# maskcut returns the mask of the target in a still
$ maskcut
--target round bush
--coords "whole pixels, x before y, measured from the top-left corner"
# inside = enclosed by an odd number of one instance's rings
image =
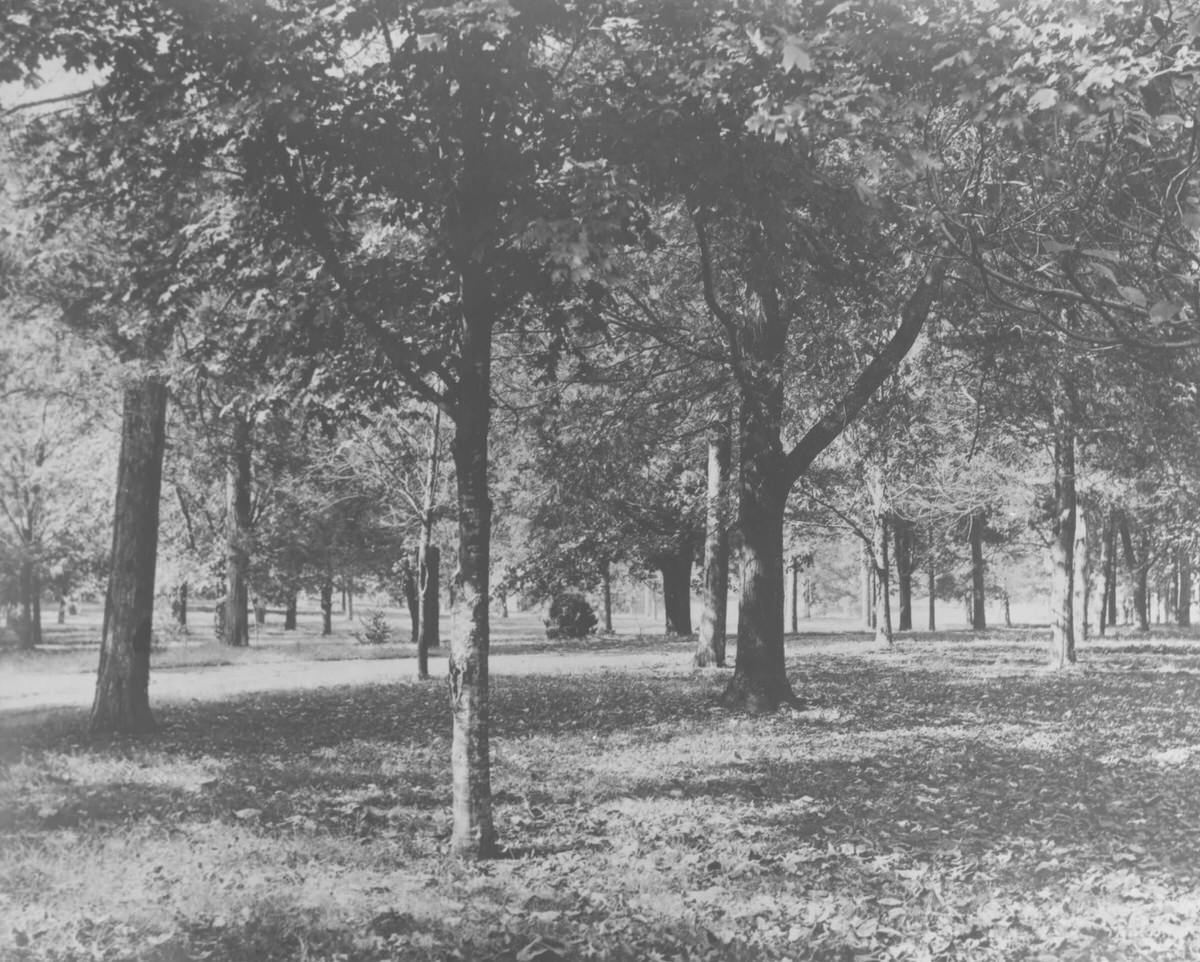
[[[598,619],[591,605],[582,594],[575,592],[562,592],[553,597],[545,623],[547,637],[553,639],[557,638],[580,639],[590,634],[596,627]]]

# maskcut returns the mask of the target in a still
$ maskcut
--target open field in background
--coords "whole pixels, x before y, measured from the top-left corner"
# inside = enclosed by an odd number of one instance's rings
[[[805,708],[759,718],[728,714],[715,703],[727,673],[690,670],[687,643],[627,635],[583,646],[553,645],[514,620],[511,635],[499,623],[494,684],[494,779],[498,826],[509,857],[478,866],[448,859],[449,735],[444,685],[401,674],[373,683],[223,695],[223,677],[245,666],[161,672],[198,679],[191,696],[155,702],[160,732],[144,743],[87,743],[82,708],[36,717],[4,715],[0,795],[0,958],[30,962],[73,959],[238,962],[289,960],[473,959],[521,962],[579,959],[1178,960],[1196,956],[1200,921],[1200,636],[1159,633],[1089,644],[1078,669],[1059,675],[1043,670],[1043,632],[1019,630],[903,637],[894,651],[876,651],[863,633],[791,637],[788,666]],[[394,657],[364,667],[411,664],[411,646],[398,645]],[[347,655],[382,654],[346,643]],[[317,679],[334,665],[309,663]]]

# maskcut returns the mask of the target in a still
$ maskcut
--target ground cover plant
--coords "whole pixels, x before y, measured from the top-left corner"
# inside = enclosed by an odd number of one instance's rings
[[[1040,667],[1044,641],[1028,631],[996,631],[979,638],[948,632],[877,651],[860,634],[790,641],[789,666],[804,708],[762,716],[730,714],[717,706],[722,678],[687,668],[687,642],[675,644],[678,669],[638,666],[651,639],[619,639],[630,657],[627,669],[589,666],[586,653],[555,673],[501,674],[495,680],[497,817],[508,850],[499,861],[467,865],[449,856],[449,730],[441,684],[410,682],[295,691],[160,706],[158,733],[146,741],[85,741],[82,710],[5,731],[0,789],[0,957],[27,962],[75,959],[183,960],[384,959],[1177,959],[1189,957],[1200,922],[1200,679],[1200,641],[1191,636],[1115,638],[1085,651],[1078,670],[1053,674]]]

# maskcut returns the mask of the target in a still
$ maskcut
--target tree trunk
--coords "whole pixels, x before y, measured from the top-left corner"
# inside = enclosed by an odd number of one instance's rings
[[[409,611],[411,627],[411,643],[419,646],[420,638],[420,588],[419,584],[420,560],[420,547],[412,552],[411,556],[406,556],[402,562],[401,575],[401,590]]]
[[[1076,521],[1074,442],[1073,430],[1067,422],[1065,413],[1060,406],[1055,415],[1055,511],[1051,552],[1052,567],[1051,590],[1051,636],[1050,655],[1052,666],[1062,669],[1075,662],[1072,590],[1073,557]]]
[[[1008,589],[1005,587],[1002,592],[1002,599],[1004,624],[1006,628],[1013,628],[1011,610],[1011,601]]]
[[[1181,627],[1190,627],[1191,619],[1190,613],[1192,589],[1191,563],[1190,554],[1187,548],[1180,548],[1177,555],[1178,575],[1178,595],[1177,624]]]
[[[862,551],[862,560],[860,568],[860,613],[863,629],[872,630],[875,622],[874,615],[874,588],[873,565],[871,559],[871,549],[864,544]]]
[[[1102,557],[1101,562],[1103,577],[1102,597],[1099,612],[1098,629],[1100,636],[1104,636],[1107,628],[1116,627],[1116,529],[1115,520],[1110,511],[1105,520],[1102,539]]]
[[[603,618],[604,632],[608,634],[613,634],[612,612],[611,563],[606,557],[602,562],[601,574],[602,580]]]
[[[794,556],[789,565],[791,576],[791,633],[796,634],[799,630],[799,587],[801,563],[799,557]]]
[[[347,620],[353,620],[354,616],[354,584],[352,576],[346,575],[345,582],[344,595],[346,599]]]
[[[98,676],[89,725],[93,733],[142,733],[154,727],[148,697],[159,509],[164,448],[167,386],[160,378],[148,377],[127,386],[124,391],[121,445],[119,454],[109,581],[107,586]]]
[[[332,582],[328,580],[321,585],[320,592],[320,604],[322,611],[322,636],[332,636],[333,602],[334,588]]]
[[[927,570],[928,616],[928,628],[930,632],[936,631],[936,564],[934,552],[934,530],[931,523],[928,528],[927,560],[926,558]]]
[[[285,604],[284,623],[284,630],[289,631],[297,629],[297,592],[293,589],[287,592]]]
[[[986,630],[985,565],[983,551],[983,536],[986,519],[982,509],[971,512],[968,523],[968,535],[971,551],[971,587],[970,624],[973,630]]]
[[[912,522],[903,518],[893,517],[894,541],[894,556],[898,595],[898,631],[909,631],[913,628],[912,613],[912,579],[915,548],[915,536]]]
[[[489,736],[489,586],[491,507],[488,479],[488,436],[490,416],[490,315],[485,305],[477,303],[472,311],[470,299],[483,293],[467,281],[464,288],[464,309],[471,320],[463,325],[462,362],[452,448],[457,480],[459,544],[457,582],[453,608],[449,658],[449,676],[452,712],[452,851],[460,857],[489,858],[496,854],[497,842],[492,813]]]
[[[39,589],[35,566],[32,561],[26,561],[21,564],[19,582],[21,610],[19,636],[19,644],[22,649],[30,650],[41,644],[42,640],[40,609],[38,598]]]
[[[181,627],[186,628],[188,623],[188,613],[189,587],[187,581],[180,583],[177,588],[176,595],[176,603],[175,616],[177,624]]]
[[[1133,606],[1140,630],[1149,631],[1148,585],[1149,563],[1149,550],[1144,551],[1141,558],[1137,557],[1131,534],[1128,516],[1122,512],[1118,527],[1126,562],[1134,581]]]
[[[59,592],[57,596],[57,624],[62,625],[66,624],[67,604],[65,595]]]
[[[888,527],[886,515],[879,513],[875,518],[873,535],[874,541],[872,549],[876,585],[875,596],[875,639],[877,644],[884,644],[890,647],[894,645],[890,598],[890,569],[888,545]]]
[[[421,602],[420,631],[418,645],[418,678],[429,679],[428,664],[428,650],[440,647],[440,549],[437,545],[424,544],[420,561],[420,590]]]
[[[249,544],[251,521],[251,425],[247,414],[240,413],[235,416],[230,454],[226,470],[227,490],[226,509],[227,542],[226,549],[226,611],[224,644],[241,648],[249,645]]]
[[[1072,585],[1073,597],[1072,607],[1073,613],[1073,649],[1077,651],[1088,638],[1088,612],[1090,589],[1090,562],[1088,549],[1086,513],[1077,508],[1073,555]]]
[[[704,554],[704,576],[703,609],[693,664],[698,667],[725,667],[728,584],[729,544],[727,517],[728,486],[731,458],[731,440],[726,424],[717,421],[711,427],[708,440],[706,518],[706,536]]]
[[[667,636],[686,636],[691,634],[691,583],[692,553],[690,547],[686,546],[678,549],[676,554],[662,557],[659,566],[663,581],[665,628]]]

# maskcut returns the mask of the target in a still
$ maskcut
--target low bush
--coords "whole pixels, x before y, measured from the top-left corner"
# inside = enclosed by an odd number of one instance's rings
[[[561,592],[553,598],[545,624],[547,637],[553,639],[561,638],[574,639],[581,639],[593,632],[598,622],[597,617],[591,605],[583,595],[577,592]]]

